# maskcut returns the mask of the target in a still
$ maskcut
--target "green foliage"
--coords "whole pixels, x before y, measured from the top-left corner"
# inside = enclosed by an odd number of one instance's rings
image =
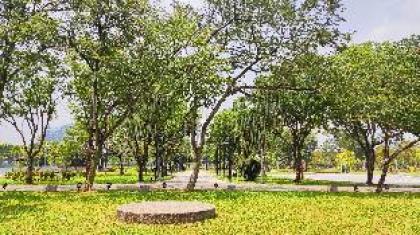
[[[353,121],[371,122],[379,124],[384,129],[417,133],[419,128],[414,120],[418,120],[419,101],[415,98],[419,92],[420,83],[417,76],[419,56],[414,49],[407,47],[401,47],[396,44],[387,43],[379,44],[366,43],[359,45],[353,46],[344,51],[333,58],[334,74],[330,86],[326,86],[327,93],[334,96],[329,98],[333,103],[332,111],[342,120]]]
[[[33,78],[43,73],[48,73],[46,67],[53,68],[56,61],[52,56],[51,49],[58,41],[57,34],[57,21],[52,18],[47,12],[55,5],[56,1],[38,1],[16,0],[14,1],[2,1],[0,4],[0,21],[2,22],[0,26],[0,50],[2,53],[0,60],[0,106],[3,106],[4,97],[11,92],[23,84],[15,84],[28,79],[32,81]],[[26,91],[27,94],[32,92],[32,97],[37,93],[36,88],[32,91]],[[0,107],[1,115],[4,107]]]
[[[418,219],[420,215],[420,198],[415,194],[383,194],[379,195],[367,194],[341,193],[283,192],[194,192],[190,193],[176,192],[137,192],[117,191],[115,192],[80,193],[49,193],[1,192],[0,221],[1,219],[0,233],[32,233],[55,234],[59,233],[74,234],[106,234],[110,233],[149,234],[247,234],[251,232],[257,234],[319,234],[340,234],[344,233],[359,234],[419,234],[420,226]],[[217,217],[200,223],[179,225],[153,225],[129,224],[116,220],[116,208],[122,204],[153,200],[166,200],[201,201],[215,204]]]
[[[336,167],[340,167],[344,166],[348,167],[352,169],[355,169],[356,165],[358,162],[358,160],[353,152],[349,150],[345,149],[343,150],[337,154],[335,155],[335,159],[334,159]]]

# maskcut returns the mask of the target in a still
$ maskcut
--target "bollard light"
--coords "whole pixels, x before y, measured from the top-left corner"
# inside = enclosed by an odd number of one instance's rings
[[[358,185],[354,185],[354,192],[359,192]]]
[[[82,184],[80,181],[78,184],[77,182],[76,188],[77,186],[77,191],[81,191],[80,190],[82,186]]]
[[[110,190],[110,189],[112,185],[112,183],[108,182],[106,185],[106,189],[109,190]]]

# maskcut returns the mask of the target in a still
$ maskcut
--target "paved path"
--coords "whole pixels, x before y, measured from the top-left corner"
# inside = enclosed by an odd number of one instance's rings
[[[196,189],[212,189],[214,188],[214,184],[217,183],[220,188],[227,188],[228,183],[224,181],[219,180],[212,174],[209,171],[201,170],[198,177],[196,185]],[[186,188],[189,181],[190,176],[192,172],[190,171],[183,171],[185,172],[180,172],[175,175],[171,180],[167,181],[168,187],[169,188],[185,189]]]
[[[366,174],[344,173],[313,173],[309,172],[305,174],[305,179],[320,180],[343,182],[351,182],[353,183],[362,184],[366,182]],[[388,174],[386,178],[386,184],[397,185],[416,186],[420,186],[420,176],[413,176],[405,174]],[[281,173],[272,175],[275,177],[291,179],[294,179],[295,175],[290,173]],[[379,179],[379,175],[375,175],[373,181],[377,183]]]
[[[219,180],[211,173],[203,170],[200,171],[198,180],[196,186],[196,190],[215,190],[214,185],[216,182],[219,186],[217,190],[229,190],[252,191],[288,192],[289,191],[309,191],[328,192],[332,191],[345,192],[354,192],[354,188],[347,186],[312,185],[282,185],[266,184],[247,182],[235,184]],[[158,183],[144,184],[113,184],[110,190],[163,190],[163,182],[156,182]],[[166,190],[182,190],[186,188],[191,171],[186,171],[175,174],[174,178],[166,182]],[[48,191],[46,185],[8,185],[5,191],[38,191],[36,192]],[[420,188],[403,187],[391,188],[387,192],[401,192],[420,193]],[[60,185],[52,191],[73,191],[77,190],[76,185]],[[374,192],[376,188],[374,187],[359,187],[358,192]],[[100,190],[106,190],[106,185],[102,184],[95,184],[93,189]],[[0,192],[4,190],[0,188]]]

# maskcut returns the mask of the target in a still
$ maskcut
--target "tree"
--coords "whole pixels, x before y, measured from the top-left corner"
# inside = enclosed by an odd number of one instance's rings
[[[380,127],[371,117],[370,110],[373,106],[371,101],[367,100],[368,94],[375,92],[376,88],[373,78],[377,73],[377,69],[382,61],[378,60],[371,44],[367,43],[362,45],[350,47],[333,58],[335,65],[337,78],[330,83],[335,85],[330,91],[332,95],[329,99],[331,100],[330,118],[334,124],[335,128],[340,128],[355,140],[363,150],[366,161],[367,178],[366,183],[369,185],[373,184],[373,174],[375,167],[375,147],[383,143],[380,134]],[[343,80],[343,74],[348,74],[347,78]],[[370,82],[371,86],[366,85]]]
[[[152,10],[146,1],[139,0],[133,1],[72,1],[67,3],[70,14],[62,19],[62,23],[69,48],[67,56],[72,72],[72,79],[70,85],[72,98],[78,108],[74,110],[77,120],[82,123],[89,136],[86,146],[86,190],[91,190],[96,172],[96,168],[101,157],[105,143],[133,111],[134,104],[140,101],[143,89],[151,85],[150,75],[144,66],[133,68],[133,64],[140,65],[143,61],[146,66],[147,63],[142,55],[143,51],[147,49],[149,41],[145,35],[146,26],[149,22]]]
[[[48,75],[55,77],[51,70],[44,69],[33,77],[24,77],[22,81],[14,83],[15,87],[9,89],[4,102],[3,113],[5,121],[12,125],[19,135],[23,144],[23,149],[26,156],[26,173],[25,182],[29,184],[33,184],[33,179],[34,161],[41,151],[43,147],[46,134],[48,128],[55,111],[56,101],[54,97],[54,93],[57,87],[57,80],[50,77],[44,77]],[[25,129],[29,129],[29,136],[24,134]]]
[[[340,1],[264,1],[245,1],[209,0],[205,9],[204,24],[212,29],[207,41],[220,50],[215,55],[228,59],[228,65],[219,69],[224,78],[223,83],[206,96],[196,95],[201,90],[191,90],[193,97],[190,101],[190,106],[191,113],[197,113],[200,107],[205,107],[210,110],[209,115],[205,117],[201,125],[198,125],[198,117],[192,118],[191,142],[194,158],[193,172],[189,180],[188,189],[193,189],[197,180],[203,149],[206,142],[206,132],[214,117],[228,97],[238,92],[245,92],[256,87],[242,84],[244,77],[267,70],[270,65],[304,52],[315,51],[324,46],[336,47],[343,35],[338,29],[338,25],[343,19],[338,15],[342,7]],[[274,86],[264,89],[294,89],[277,82]],[[199,85],[205,84],[205,77],[194,81]]]
[[[305,142],[308,136],[311,134],[312,130],[322,124],[325,119],[325,115],[327,105],[327,101],[320,93],[316,93],[316,89],[328,80],[326,77],[328,73],[326,69],[328,65],[325,59],[314,54],[306,54],[308,55],[299,56],[292,60],[284,62],[279,66],[274,68],[271,76],[257,79],[257,86],[269,86],[278,82],[282,84],[286,84],[291,87],[307,87],[314,90],[302,91],[261,92],[262,99],[259,102],[264,102],[268,112],[264,115],[276,119],[280,119],[276,123],[282,123],[287,127],[291,134],[292,152],[296,174],[295,182],[300,182],[303,175],[302,156]]]
[[[419,58],[417,50],[407,46],[402,46],[395,43],[372,44],[368,43],[349,48],[335,57],[334,86],[326,89],[336,95],[329,99],[334,100],[333,109],[339,120],[344,121],[345,126],[358,127],[358,131],[349,131],[349,133],[359,133],[358,143],[372,155],[374,151],[374,146],[384,144],[384,159],[381,178],[378,184],[378,192],[382,189],[390,162],[396,158],[401,152],[413,146],[418,142],[418,137],[392,154],[389,151],[391,140],[398,141],[408,132],[418,136],[419,127],[416,121],[418,117],[419,103],[416,98],[419,88],[419,83],[417,78]]]

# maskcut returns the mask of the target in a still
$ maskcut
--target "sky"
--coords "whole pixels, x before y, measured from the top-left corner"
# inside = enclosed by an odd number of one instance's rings
[[[347,22],[342,25],[343,30],[348,31],[355,31],[353,36],[352,43],[359,43],[367,41],[373,41],[380,42],[390,40],[399,40],[412,34],[420,34],[420,0],[342,0],[346,9],[343,15]],[[59,101],[57,114],[50,127],[58,127],[72,123],[72,118],[65,101]],[[21,143],[19,137],[12,127],[6,124],[0,124],[0,142],[6,143],[17,144]],[[193,5],[198,6],[201,1],[190,0]],[[227,102],[228,105],[232,102]]]

